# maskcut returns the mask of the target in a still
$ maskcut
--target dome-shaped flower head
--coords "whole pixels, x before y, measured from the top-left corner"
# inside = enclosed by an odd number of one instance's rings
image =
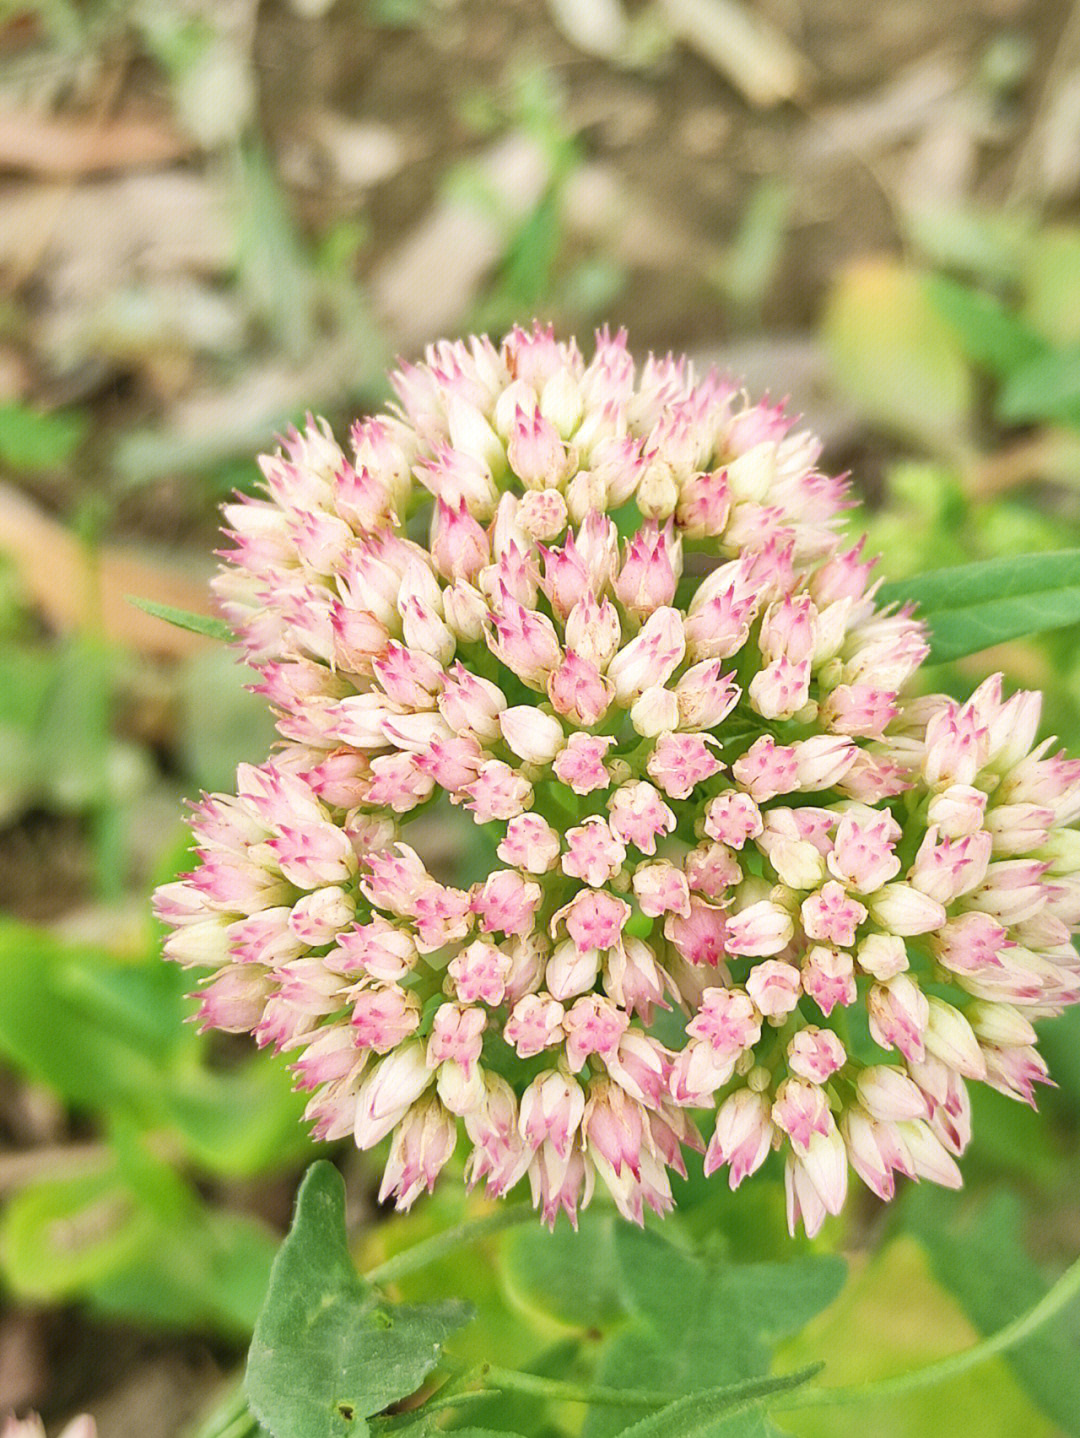
[[[725,1166],[734,1188],[779,1150],[786,1168],[790,1221],[813,1231],[843,1204],[850,1171],[886,1199],[898,1174],[954,1185],[969,1132],[968,1082],[980,1080],[1027,1103],[1046,1076],[1031,1023],[1080,999],[1080,963],[1069,939],[1080,920],[1080,764],[1035,743],[1040,699],[987,680],[966,703],[906,692],[928,646],[910,611],[875,608],[871,563],[838,539],[846,486],[817,470],[818,442],[713,372],[698,380],[685,360],[631,361],[623,335],[600,333],[592,360],[540,327],[492,342],[441,343],[393,376],[399,406],[355,425],[345,445],[314,420],[262,462],[265,495],[225,506],[230,548],[216,594],[276,714],[282,744],[263,766],[241,766],[235,794],[204,797],[193,810],[198,867],[157,894],[170,958],[212,972],[199,989],[201,1021],[288,1053],[317,1136],[391,1145],[382,1192],[407,1207],[463,1144],[466,1179],[499,1195],[526,1179],[545,1220],[575,1215],[599,1181],[627,1217],[668,1210],[685,1148],[704,1148],[707,1173]],[[484,830],[496,866],[469,882],[431,873],[414,819],[444,800]],[[651,1028],[662,1007],[678,1016],[682,1037],[670,1048]]]

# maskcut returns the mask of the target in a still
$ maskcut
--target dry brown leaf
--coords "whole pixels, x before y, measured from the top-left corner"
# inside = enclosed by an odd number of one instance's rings
[[[13,486],[0,483],[0,549],[13,558],[27,599],[55,631],[99,631],[109,640],[143,653],[168,658],[186,657],[216,642],[151,617],[128,602],[132,595],[188,611],[208,613],[206,585],[171,567],[119,547],[104,546],[92,554],[82,541]]]
[[[92,115],[80,118],[48,115],[26,108],[0,107],[0,168],[25,171],[54,179],[159,164],[179,159],[191,152],[192,143],[167,122],[146,116],[122,115],[104,121]]]

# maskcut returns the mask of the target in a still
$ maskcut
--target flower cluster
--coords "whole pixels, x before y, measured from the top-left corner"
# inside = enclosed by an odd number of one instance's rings
[[[6,1415],[0,1427],[0,1438],[46,1438],[45,1426],[37,1413],[30,1413],[22,1420],[11,1414]],[[97,1429],[93,1418],[88,1415],[79,1415],[68,1422],[59,1434],[59,1438],[97,1438]]]
[[[685,1148],[704,1150],[707,1173],[726,1165],[734,1188],[778,1148],[785,1157],[790,1222],[813,1232],[844,1203],[849,1167],[882,1199],[893,1195],[896,1172],[954,1186],[969,1131],[968,1079],[1028,1101],[1045,1074],[1031,1022],[1080,999],[1080,961],[1069,940],[1080,918],[1080,764],[1034,745],[1040,697],[985,682],[966,703],[904,694],[928,647],[912,613],[875,609],[871,563],[837,539],[846,485],[817,471],[818,444],[774,406],[750,404],[729,381],[668,357],[636,370],[622,335],[600,334],[592,361],[539,329],[437,347],[392,377],[401,408],[354,425],[347,451],[314,421],[262,462],[266,497],[227,505],[228,566],[215,582],[220,604],[277,715],[282,744],[264,765],[240,768],[236,794],[207,796],[193,808],[198,867],[157,894],[170,959],[214,970],[200,992],[202,1022],[289,1051],[317,1135],[370,1147],[391,1136],[382,1192],[405,1207],[434,1182],[465,1130],[467,1181],[500,1196],[525,1176],[547,1222],[589,1200],[597,1175],[627,1218],[668,1210]],[[412,818],[445,800],[471,818],[497,858],[471,888],[437,879],[408,840]]]

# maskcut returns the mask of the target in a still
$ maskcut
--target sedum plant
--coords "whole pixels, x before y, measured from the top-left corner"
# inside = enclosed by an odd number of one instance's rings
[[[635,367],[622,334],[600,333],[592,359],[538,327],[433,348],[392,376],[398,406],[355,425],[345,449],[316,421],[262,461],[266,495],[226,506],[230,548],[215,586],[222,610],[276,715],[281,742],[264,764],[239,768],[235,795],[210,794],[193,806],[196,869],[156,895],[171,960],[211,971],[200,986],[200,1021],[286,1052],[317,1137],[390,1145],[380,1195],[408,1208],[463,1143],[466,1181],[500,1197],[525,1179],[545,1222],[576,1215],[600,1183],[627,1219],[669,1211],[687,1148],[736,1187],[779,1149],[785,1166],[789,1225],[812,1234],[845,1203],[850,1171],[884,1200],[900,1174],[955,1187],[970,1131],[969,1081],[1029,1102],[1047,1075],[1031,1023],[1080,999],[1080,964],[1070,938],[1080,922],[1080,764],[1036,741],[1041,699],[987,679],[965,702],[919,689],[928,631],[910,604],[879,603],[872,561],[839,540],[848,486],[818,471],[819,444],[774,406],[750,403],[732,382],[670,357]],[[490,871],[466,889],[432,875],[410,825],[443,798],[477,824],[493,855]]]

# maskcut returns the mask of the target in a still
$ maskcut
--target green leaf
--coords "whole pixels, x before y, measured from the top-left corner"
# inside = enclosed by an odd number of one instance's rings
[[[127,596],[128,602],[152,616],[182,629],[212,638],[230,642],[235,636],[226,622],[214,616],[198,614],[137,596]]]
[[[954,446],[968,426],[974,395],[972,378],[953,330],[929,299],[920,275],[888,260],[867,260],[851,266],[838,277],[829,296],[823,323],[823,338],[839,385],[871,420],[886,428],[934,445]]]
[[[360,1438],[369,1431],[366,1419],[414,1392],[437,1363],[444,1338],[468,1321],[470,1308],[458,1302],[412,1306],[388,1304],[354,1269],[346,1240],[343,1181],[331,1164],[320,1160],[310,1168],[300,1189],[293,1225],[275,1261],[265,1304],[259,1316],[248,1359],[245,1389],[254,1416],[276,1438]]]
[[[1023,366],[1047,354],[1046,342],[997,298],[937,273],[926,278],[927,292],[936,308],[952,328],[967,358],[978,367],[998,376],[1006,376]]]
[[[878,1248],[854,1274],[837,1301],[781,1349],[779,1361],[784,1368],[798,1366],[824,1354],[828,1357],[827,1383],[816,1392],[869,1390],[859,1402],[800,1409],[777,1402],[778,1422],[797,1438],[931,1438],[937,1434],[993,1438],[1053,1438],[1049,1427],[1018,1385],[1002,1356],[933,1386],[885,1396],[872,1396],[872,1386],[933,1367],[944,1355],[968,1351],[979,1338],[954,1298],[935,1280],[924,1248],[909,1234],[901,1234]],[[964,1422],[942,1423],[943,1415],[962,1415]]]
[[[1022,1246],[1018,1237],[1022,1210],[1013,1195],[996,1194],[977,1211],[958,1221],[955,1209],[940,1193],[922,1189],[909,1195],[905,1208],[905,1216],[926,1248],[938,1280],[954,1294],[976,1328],[983,1334],[993,1333],[1035,1305],[1050,1288]],[[1070,1435],[1080,1435],[1080,1305],[1074,1303],[1070,1311],[1010,1349],[1005,1357],[1023,1386],[1048,1416]]]
[[[254,1324],[268,1280],[275,1244],[264,1226],[245,1216],[212,1209],[163,1162],[143,1153],[136,1164],[108,1158],[100,1171],[30,1184],[9,1200],[0,1219],[0,1263],[6,1283],[17,1296],[38,1304],[88,1299],[99,1311],[173,1327],[198,1327],[246,1338]]]
[[[238,764],[256,754],[269,753],[276,737],[272,713],[264,698],[249,691],[253,671],[240,663],[232,650],[217,646],[203,650],[187,659],[181,669],[178,688],[181,709],[180,746],[185,772],[203,789],[211,792],[231,789]]]
[[[618,1221],[612,1214],[586,1212],[581,1218],[578,1232],[565,1226],[549,1231],[536,1224],[512,1234],[504,1244],[502,1262],[503,1281],[513,1302],[529,1314],[535,1314],[576,1329],[601,1327],[622,1315],[615,1257],[615,1234]]]
[[[648,1231],[641,1232],[623,1225],[615,1231],[615,1246],[620,1287],[634,1320],[608,1340],[595,1379],[607,1386],[635,1387],[647,1373],[650,1387],[670,1390],[674,1398],[705,1387],[764,1377],[768,1373],[775,1343],[799,1331],[807,1321],[836,1298],[844,1283],[847,1268],[840,1257],[804,1256],[782,1262],[739,1265],[695,1257]],[[608,1438],[625,1427],[625,1415],[594,1407],[584,1425],[585,1438]],[[745,1431],[761,1431],[761,1414],[749,1414]]]
[[[951,661],[1002,642],[1080,622],[1080,550],[1062,550],[1053,552],[995,559],[943,569],[883,586],[878,596],[881,604],[914,599],[930,631],[932,662]]]
[[[37,1303],[56,1303],[84,1293],[90,1286],[124,1268],[143,1253],[156,1227],[152,1215],[140,1205],[111,1165],[103,1171],[29,1184],[7,1202],[0,1220],[0,1258],[6,1283],[16,1295]]]
[[[1073,345],[1066,348],[1037,356],[1010,374],[998,397],[997,414],[1006,423],[1055,420],[1080,425],[1080,345]]]
[[[52,1088],[65,1101],[95,1114],[124,1115],[142,1126],[167,1127],[182,1140],[185,1151],[202,1166],[220,1174],[250,1176],[301,1157],[310,1147],[300,1123],[305,1098],[293,1092],[286,1069],[268,1054],[254,1054],[232,1071],[217,1073],[207,1068],[208,1042],[183,1022],[191,1009],[184,995],[192,980],[179,966],[163,963],[155,951],[139,963],[93,947],[68,944],[43,931],[0,919],[0,1054]]]
[[[992,211],[964,203],[947,204],[940,201],[911,207],[904,216],[905,227],[913,243],[936,267],[960,271],[993,283],[1009,283],[1015,279],[1031,232],[1031,222],[1025,214],[1001,209]]]
[[[1024,293],[1024,316],[1029,325],[1053,345],[1062,346],[1080,341],[1080,228],[1069,226],[1046,226],[1036,234],[1027,248],[1021,286]]]
[[[87,417],[80,411],[43,412],[31,409],[19,403],[0,404],[0,464],[17,471],[32,473],[46,472],[62,467],[82,442],[87,428]]]
[[[789,1374],[753,1379],[703,1390],[680,1397],[665,1407],[622,1430],[622,1438],[696,1438],[705,1434],[723,1435],[736,1433],[735,1421],[744,1415],[751,1415],[760,1420],[765,1401],[774,1395],[798,1388],[822,1370],[823,1364],[814,1364]]]
[[[123,961],[96,948],[67,945],[47,933],[8,921],[0,921],[0,1053],[55,1090],[64,1100],[95,1112],[118,1105],[136,1114],[149,1115],[171,1059],[198,1044],[198,1037],[184,1027],[183,991],[189,980],[180,970],[160,962],[142,966]]]

